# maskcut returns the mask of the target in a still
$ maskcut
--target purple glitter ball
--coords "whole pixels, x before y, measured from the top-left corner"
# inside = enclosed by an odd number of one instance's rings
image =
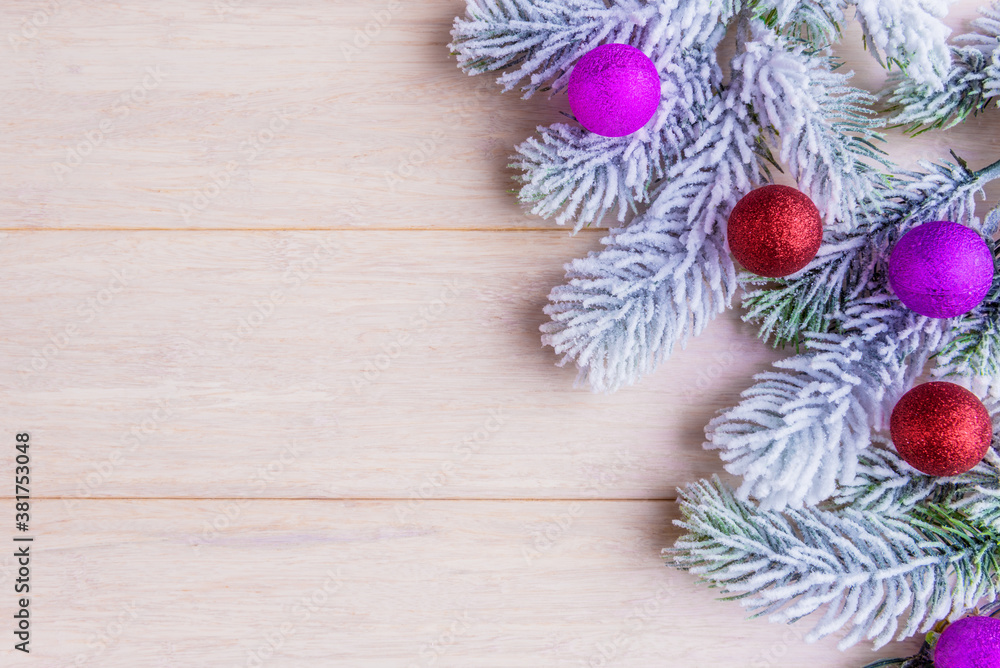
[[[888,270],[891,287],[903,304],[916,313],[933,318],[949,318],[965,313],[982,302],[990,288],[994,273],[993,257],[988,246],[981,236],[972,229],[951,221],[935,221],[922,224],[903,235],[894,248],[889,259]]]
[[[591,50],[578,61],[570,77],[568,85],[568,97],[572,113],[584,128],[601,136],[616,137],[628,135],[642,128],[652,117],[661,101],[661,83],[655,64],[638,49],[626,44],[606,44]]]
[[[949,625],[940,636],[934,650],[934,668],[1000,668],[1000,619],[981,616],[961,619]]]

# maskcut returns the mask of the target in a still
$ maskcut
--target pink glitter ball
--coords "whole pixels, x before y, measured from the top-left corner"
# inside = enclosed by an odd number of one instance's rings
[[[661,98],[661,84],[658,72],[652,61],[638,49],[626,44],[606,44],[593,49],[578,61],[570,77],[568,85],[568,97],[572,113],[584,128],[601,136],[616,137],[628,135],[642,128],[653,117]]]
[[[982,302],[990,288],[994,274],[994,262],[989,247],[979,234],[972,229],[951,221],[935,221],[922,224],[910,230],[897,242],[887,263],[890,284],[897,297],[911,310],[922,315],[935,318],[950,318],[967,312]]]
[[[961,619],[949,625],[940,636],[934,651],[934,665],[938,668],[997,668],[1000,664],[1000,620],[989,617],[981,616]]]

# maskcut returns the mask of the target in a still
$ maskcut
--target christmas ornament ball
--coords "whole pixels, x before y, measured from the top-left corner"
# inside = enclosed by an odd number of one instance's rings
[[[904,234],[894,247],[889,259],[889,280],[893,290],[902,303],[916,313],[935,318],[949,318],[965,313],[982,302],[990,288],[994,273],[993,257],[987,244],[979,234],[964,225],[949,221],[934,221],[921,224]]]
[[[604,44],[588,52],[575,65],[568,84],[568,96],[572,113],[583,127],[592,132],[606,137],[618,137],[632,134],[644,126],[652,117],[659,105],[661,97],[661,82],[656,66],[642,51],[626,44]]]
[[[934,668],[1000,668],[1000,619],[982,616],[961,619],[949,625],[940,636],[934,650]]]
[[[805,194],[794,188],[781,185],[767,185],[751,191],[738,202],[729,216],[727,233],[730,250],[743,267],[760,276],[774,278],[787,276],[804,268],[815,256],[821,246],[823,229],[819,210]]]
[[[958,385],[946,382],[928,382],[912,388],[896,404],[890,418],[890,432],[892,440],[900,457],[913,467],[925,474],[937,476],[951,476],[966,472],[980,462],[986,454],[992,442],[992,423],[988,411],[973,393]]]

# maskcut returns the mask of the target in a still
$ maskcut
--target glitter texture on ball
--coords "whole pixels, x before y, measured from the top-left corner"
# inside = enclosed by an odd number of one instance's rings
[[[934,668],[1000,668],[1000,620],[984,616],[976,616],[958,620],[948,626],[940,636],[934,650]]]
[[[651,119],[659,105],[661,97],[661,81],[654,63],[640,50],[625,44],[606,44],[591,50],[578,61],[571,74],[568,85],[568,98],[573,115],[584,128],[601,136],[618,137],[632,134],[641,128]]]
[[[894,248],[889,259],[889,281],[894,292],[906,307],[919,314],[935,318],[950,318],[965,313],[981,303],[990,289],[994,273],[993,257],[988,246],[981,236],[972,229],[951,221],[934,221],[922,224],[903,235]]]
[[[946,382],[929,382],[914,387],[902,397],[893,409],[890,420],[890,432],[892,440],[900,457],[914,468],[928,475],[941,476],[953,476],[966,472],[982,460],[991,445],[993,428],[990,416],[986,408],[973,393],[958,385]]]
[[[760,276],[776,278],[790,275],[804,268],[816,255],[822,242],[823,228],[819,211],[810,198],[796,188],[780,185],[769,185],[752,190],[736,204],[729,217],[727,233],[730,250],[738,262],[746,269]]]

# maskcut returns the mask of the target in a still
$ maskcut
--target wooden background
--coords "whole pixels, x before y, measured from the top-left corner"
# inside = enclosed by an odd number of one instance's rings
[[[746,620],[742,608],[663,565],[658,552],[677,537],[675,487],[722,469],[716,455],[701,450],[702,426],[777,357],[731,312],[644,382],[611,396],[592,395],[538,343],[541,309],[567,261],[599,247],[600,229],[577,234],[526,214],[512,197],[508,155],[536,126],[561,120],[566,98],[521,100],[457,69],[445,46],[460,0],[102,2],[5,0],[0,7],[0,271],[2,480],[13,479],[14,433],[31,432],[34,549],[32,655],[11,652],[13,550],[0,555],[2,665],[73,666],[420,666],[773,666],[858,667],[876,657],[912,653],[917,642],[837,653],[834,640],[805,645],[805,627]],[[955,150],[977,167],[1000,156],[1000,111],[950,131],[909,139],[892,132],[889,153],[907,165]],[[851,29],[844,54],[861,85],[877,90],[883,78]],[[959,29],[974,14],[977,2],[963,1],[948,20]]]

